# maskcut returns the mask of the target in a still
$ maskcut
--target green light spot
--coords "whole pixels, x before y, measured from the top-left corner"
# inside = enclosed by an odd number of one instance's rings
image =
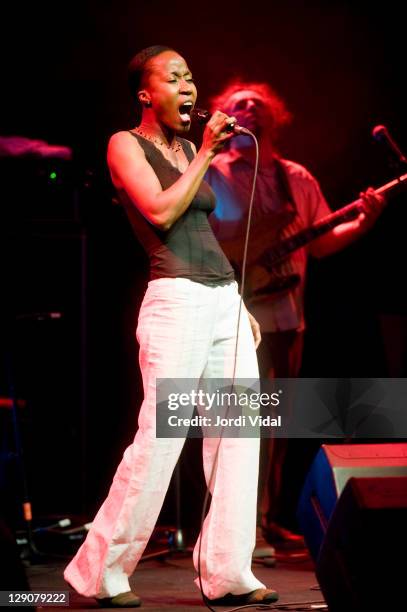
[[[51,172],[49,176],[50,179],[54,180],[58,177],[57,176],[56,172]]]

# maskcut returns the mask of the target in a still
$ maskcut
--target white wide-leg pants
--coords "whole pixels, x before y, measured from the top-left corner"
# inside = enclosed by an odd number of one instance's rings
[[[137,338],[140,344],[140,362],[145,396],[139,414],[139,427],[133,443],[126,450],[115,475],[108,496],[95,517],[86,539],[65,571],[64,577],[78,592],[86,596],[111,597],[130,590],[128,577],[133,573],[154,528],[175,466],[183,446],[184,438],[156,438],[156,378],[231,378],[236,338],[239,298],[236,282],[225,286],[210,287],[182,278],[163,278],[150,282],[141,307],[137,330]],[[201,569],[204,592],[210,599],[220,597],[227,593],[240,594],[265,587],[251,572],[252,553],[255,543],[259,439],[223,438],[221,442],[213,480],[211,486],[212,502],[202,530]],[[243,306],[239,334],[236,378],[259,378],[255,348],[247,313]],[[206,438],[203,442],[203,459],[205,476],[208,483],[220,439]],[[194,554],[194,564],[197,569],[198,549],[196,544]]]

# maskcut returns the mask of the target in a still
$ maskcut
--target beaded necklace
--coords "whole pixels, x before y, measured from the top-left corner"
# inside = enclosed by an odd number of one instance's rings
[[[170,145],[156,137],[154,137],[146,133],[142,130],[138,128],[134,128],[134,132],[146,139],[159,146],[162,146],[175,153],[179,152],[182,148],[181,144],[175,139],[175,144]]]

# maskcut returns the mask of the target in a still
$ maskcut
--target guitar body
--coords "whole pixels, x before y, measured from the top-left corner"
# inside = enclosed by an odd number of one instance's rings
[[[291,266],[284,263],[288,260],[289,255],[330,231],[340,224],[356,218],[363,210],[363,200],[359,199],[341,209],[326,216],[313,225],[289,236],[282,238],[284,231],[294,220],[296,212],[291,209],[284,213],[277,215],[273,225],[265,222],[264,216],[251,224],[247,253],[245,287],[244,295],[248,298],[258,295],[289,291],[296,287],[301,281],[300,275],[291,270]],[[242,233],[232,240],[219,240],[222,248],[229,259],[235,270],[238,282],[241,283],[244,243],[245,237]],[[407,173],[374,190],[379,195],[387,195],[392,192],[404,190],[407,183]],[[246,229],[247,220],[240,226]]]
[[[293,288],[300,280],[300,276],[296,274],[288,274],[281,270],[281,263],[273,264],[270,259],[269,254],[273,244],[278,243],[285,228],[290,225],[296,216],[296,212],[291,210],[275,215],[274,222],[267,222],[263,216],[252,223],[248,243],[245,286],[245,298],[266,293],[281,292]],[[237,280],[240,285],[241,281],[245,235],[240,233],[235,238],[228,240],[219,239],[223,250],[234,268]],[[247,219],[241,222],[241,227],[246,229]]]

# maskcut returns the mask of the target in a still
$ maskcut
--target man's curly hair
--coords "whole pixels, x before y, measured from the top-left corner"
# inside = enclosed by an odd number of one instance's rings
[[[218,109],[224,112],[228,111],[228,103],[232,95],[242,90],[249,90],[259,94],[262,99],[270,117],[270,129],[275,134],[284,126],[290,123],[292,119],[292,114],[288,111],[284,102],[268,84],[264,82],[257,82],[247,81],[239,78],[232,81],[219,93],[211,98],[209,102],[211,113]]]

